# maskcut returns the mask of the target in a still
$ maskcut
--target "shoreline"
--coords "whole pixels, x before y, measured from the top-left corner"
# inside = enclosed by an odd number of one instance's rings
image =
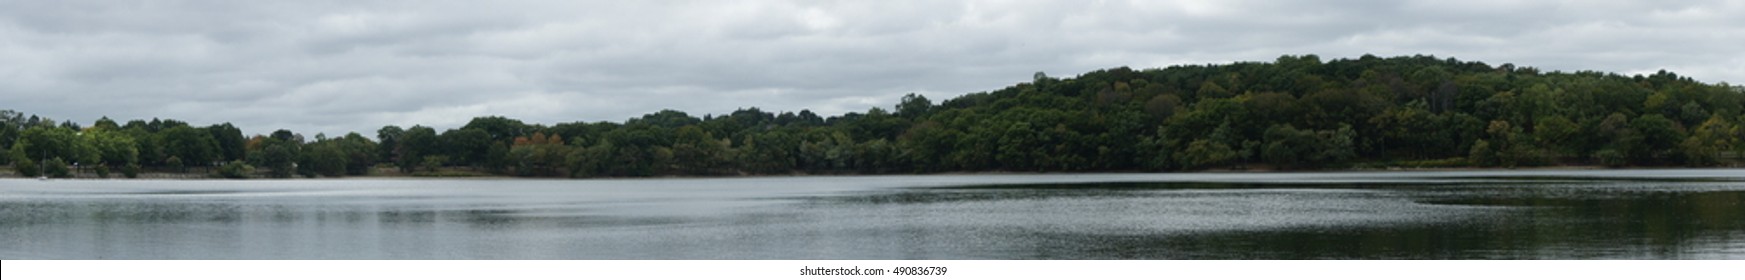
[[[314,177],[294,176],[286,178],[255,177],[245,178],[228,178],[216,177],[211,173],[142,172],[135,179],[112,173],[110,177],[99,177],[93,172],[83,172],[71,178],[48,178],[52,180],[274,180],[334,180],[357,179],[410,179],[433,180],[476,180],[480,179],[501,180],[576,180],[609,179],[617,180],[630,179],[716,179],[741,178],[814,177],[899,176],[951,175],[1063,175],[1086,174],[1258,174],[1281,173],[1315,173],[1324,174],[1370,172],[1472,172],[1495,171],[1573,171],[1596,170],[1665,170],[1738,169],[1745,173],[1745,166],[1679,167],[1634,166],[1628,167],[1609,167],[1593,165],[1560,165],[1548,166],[1505,168],[1483,167],[1405,167],[1283,170],[1264,168],[1236,169],[1215,169],[1191,171],[1158,172],[1138,171],[1043,172],[1031,171],[965,171],[926,173],[835,173],[749,174],[718,176],[675,175],[638,177],[530,177],[512,176],[475,172],[457,172],[453,170],[444,170],[429,174],[404,174],[394,171],[388,174],[330,177],[320,176]],[[20,176],[13,170],[0,171],[0,179],[37,179]]]

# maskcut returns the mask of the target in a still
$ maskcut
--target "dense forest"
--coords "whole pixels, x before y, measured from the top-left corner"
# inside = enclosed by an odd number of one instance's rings
[[[988,92],[971,93],[937,103],[911,93],[889,110],[877,108],[827,118],[808,111],[775,113],[753,108],[699,117],[669,109],[625,121],[533,124],[499,116],[477,117],[462,127],[440,131],[424,126],[384,126],[372,139],[356,133],[308,138],[286,129],[248,137],[230,123],[198,126],[175,120],[132,120],[122,124],[103,117],[88,126],[0,110],[0,164],[11,164],[20,176],[135,176],[142,171],[205,174],[215,177],[332,177],[392,173],[416,175],[500,175],[550,177],[701,176],[760,174],[857,174],[1016,171],[1054,172],[1237,169],[1283,170],[1400,167],[1503,167],[1560,165],[1651,166],[1737,166],[1745,146],[1745,88],[1723,84],[1705,84],[1667,72],[1633,76],[1596,72],[1544,72],[1531,67],[1487,64],[1424,56],[1323,60],[1313,55],[1280,57],[1271,62],[1242,62],[1223,65],[1188,65],[1139,70],[1121,67],[1061,79],[1037,72],[1031,81]]]

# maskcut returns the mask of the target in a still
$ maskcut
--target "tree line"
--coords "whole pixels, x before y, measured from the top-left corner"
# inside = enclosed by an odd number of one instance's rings
[[[423,125],[381,127],[372,139],[354,132],[336,138],[318,134],[312,140],[286,129],[248,137],[229,123],[197,127],[177,120],[133,120],[121,125],[104,117],[88,126],[0,110],[0,160],[26,176],[90,172],[106,177],[118,170],[127,178],[146,171],[204,173],[219,177],[366,176],[381,168],[412,174],[441,174],[447,170],[536,177],[711,176],[753,174],[862,174],[982,171],[1164,171],[1255,168],[1288,170],[1394,166],[1443,167],[1459,166],[1504,167],[1571,164],[1618,166],[1715,166],[1737,164],[1745,146],[1745,89],[1723,83],[1706,84],[1668,72],[1629,76],[1591,71],[1561,72],[1423,56],[1322,60],[1315,55],[1284,56],[1272,61],[1143,69],[1113,68],[1061,79],[1036,72],[1031,81],[992,91],[971,93],[936,103],[921,95],[909,94],[890,110],[877,108],[825,118],[807,110],[775,113],[752,108],[699,117],[669,109],[622,121],[531,124],[500,116],[477,117],[461,127],[440,131]]]

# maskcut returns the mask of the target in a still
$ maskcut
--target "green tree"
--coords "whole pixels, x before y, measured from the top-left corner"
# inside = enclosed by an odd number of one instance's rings
[[[1621,166],[1634,158],[1641,145],[1643,138],[1638,131],[1629,125],[1629,118],[1622,113],[1612,113],[1593,125],[1589,130],[1594,142],[1604,142],[1605,144],[1595,147],[1595,152],[1592,156],[1597,159],[1601,157],[1597,151],[1608,150],[1613,153],[1606,156],[1622,156],[1616,160],[1616,166]]]
[[[212,137],[218,151],[216,159],[223,161],[232,161],[245,159],[246,155],[246,141],[240,129],[227,122],[228,123],[217,124],[207,127],[208,132]]]
[[[1471,164],[1479,166],[1495,166],[1499,164],[1496,152],[1488,141],[1482,139],[1478,139],[1471,146],[1467,159]]]
[[[1304,165],[1311,160],[1317,140],[1313,132],[1301,131],[1287,124],[1282,125],[1274,125],[1266,130],[1264,139],[1265,143],[1261,153],[1262,159],[1269,163],[1285,168],[1296,168]]]
[[[41,171],[42,173],[41,167],[36,161],[29,158],[19,158],[12,161],[13,167],[18,174],[25,177],[35,177],[42,176]]]
[[[167,128],[157,133],[162,137],[163,148],[166,155],[178,158],[187,166],[206,167],[221,159],[216,143],[208,130],[181,125]]]
[[[884,139],[874,139],[874,140],[858,143],[854,148],[854,152],[857,160],[854,165],[864,172],[873,173],[884,173],[891,172],[895,170],[903,170],[907,165],[907,159],[897,145]]]
[[[1200,169],[1221,166],[1228,164],[1237,158],[1237,152],[1225,144],[1218,142],[1201,139],[1191,142],[1186,149],[1176,156],[1182,161],[1182,165],[1191,169]]]
[[[94,129],[84,132],[81,136],[83,141],[95,149],[99,156],[95,162],[105,166],[113,165],[118,166],[138,163],[138,147],[132,137],[122,133],[107,129]]]
[[[672,152],[676,171],[687,174],[712,175],[725,173],[727,165],[731,158],[729,148],[726,142],[693,125],[687,125],[676,130]]]
[[[565,155],[564,163],[570,177],[588,177],[604,175],[607,171],[607,165],[611,159],[611,154],[617,149],[608,141],[602,141],[591,146],[583,148],[579,147],[572,149],[569,154]]]
[[[1544,147],[1548,147],[1556,152],[1555,156],[1562,157],[1577,155],[1581,153],[1577,137],[1580,132],[1580,126],[1562,115],[1554,115],[1549,117],[1539,118],[1535,126],[1533,137]]]
[[[357,133],[353,132],[346,135],[336,140],[336,144],[345,156],[345,175],[368,175],[373,167],[378,161],[378,154],[379,145]]]
[[[524,176],[563,176],[569,168],[565,165],[572,148],[564,143],[560,136],[554,135],[547,136],[541,132],[536,132],[528,137],[519,137],[514,140],[514,144],[510,147],[508,157],[517,175]]]
[[[450,159],[444,155],[429,155],[424,157],[420,164],[426,172],[438,172],[441,167],[446,166]]]
[[[514,138],[529,135],[537,130],[521,121],[501,116],[488,116],[486,117],[476,117],[460,128],[460,130],[473,130],[485,133],[488,137],[490,143],[510,143]]]
[[[1211,81],[1203,82],[1195,93],[1195,97],[1200,99],[1213,98],[1227,98],[1234,95],[1231,91],[1222,86],[1217,83]]]
[[[398,164],[403,162],[400,156],[401,152],[400,139],[405,135],[405,130],[397,126],[389,125],[378,130],[377,134],[379,142],[379,146],[377,158],[380,160]]]
[[[1694,129],[1689,137],[1681,143],[1680,148],[1685,154],[1687,164],[1695,166],[1707,166],[1719,164],[1720,152],[1734,149],[1741,141],[1737,136],[1742,134],[1741,128],[1720,115],[1715,114]]]
[[[19,137],[21,132],[26,128],[26,120],[21,113],[11,110],[0,110],[0,151],[9,151]],[[11,163],[12,156],[0,156],[0,164],[4,164]]]
[[[1041,161],[1046,151],[1038,148],[1051,146],[1039,129],[1036,129],[1026,122],[1016,122],[1005,126],[1004,130],[999,134],[998,151],[994,159],[1007,169],[1020,170],[1034,170],[1044,165]]]
[[[655,127],[671,129],[689,125],[695,125],[702,121],[683,112],[669,109],[650,114],[647,114],[641,117],[628,120],[625,125],[647,125]],[[753,108],[752,111],[763,113]]]
[[[1683,157],[1676,152],[1676,148],[1685,138],[1683,128],[1675,122],[1657,114],[1649,114],[1632,119],[1629,126],[1637,130],[1642,136],[1641,151],[1634,153],[1637,162],[1651,162],[1665,160],[1671,160],[1675,156]]]
[[[137,153],[138,161],[141,165],[160,166],[167,157],[161,135],[148,131],[142,121],[135,120],[129,122],[128,126],[124,126],[121,132],[132,138],[136,144],[135,149]]]
[[[46,173],[48,177],[57,178],[69,178],[73,176],[69,169],[68,164],[60,158],[56,157],[57,158],[50,158],[42,164],[46,167],[44,167],[44,173]]]
[[[1321,149],[1320,153],[1313,159],[1324,165],[1343,163],[1349,161],[1358,157],[1355,144],[1355,140],[1358,136],[1354,129],[1349,125],[1341,123],[1338,128],[1331,130],[1326,130],[1316,131]]]
[[[909,93],[903,97],[899,103],[895,106],[897,116],[904,118],[913,119],[921,116],[927,113],[933,106],[932,102],[924,96],[913,93]]]
[[[796,154],[800,148],[798,139],[786,131],[777,130],[764,133],[749,134],[740,141],[743,145],[739,154],[741,156],[740,161],[747,171],[760,174],[774,174],[792,171],[796,165]]]
[[[165,160],[165,167],[166,167],[179,173],[186,173],[186,166],[184,161],[178,156],[171,156]]]
[[[139,164],[130,164],[123,167],[122,171],[124,176],[128,178],[137,178],[141,168]]]
[[[1518,166],[1534,166],[1550,164],[1553,159],[1551,153],[1543,148],[1529,135],[1525,133],[1521,127],[1514,126],[1507,121],[1497,120],[1491,122],[1486,131],[1490,136],[1490,143],[1495,146],[1496,158],[1501,166],[1512,168]]]
[[[1448,135],[1443,133],[1437,133],[1448,129],[1440,126],[1444,122],[1441,117],[1426,109],[1424,103],[1414,102],[1402,107],[1392,107],[1368,120],[1380,134],[1381,138],[1379,142],[1385,153],[1396,156],[1419,159],[1442,156],[1449,156],[1449,154],[1439,152],[1438,147],[1449,147],[1457,145]]]
[[[16,162],[30,160],[40,163],[47,159],[60,158],[65,161],[88,163],[96,163],[101,159],[99,150],[70,128],[46,126],[34,126],[22,131],[9,150],[12,159]]]
[[[306,145],[298,157],[297,166],[298,173],[307,177],[313,177],[317,175],[328,177],[339,177],[346,174],[350,158],[344,148],[341,140],[323,139],[311,144]]]
[[[398,140],[398,164],[402,172],[410,173],[415,168],[422,165],[426,162],[426,157],[441,155],[441,150],[440,140],[434,129],[427,127],[415,125],[404,132]]]
[[[1181,98],[1173,94],[1161,94],[1151,98],[1143,105],[1145,112],[1150,115],[1153,119],[1160,121],[1165,120],[1182,110],[1182,102]]]
[[[1527,150],[1529,148],[1517,147],[1526,144],[1520,138],[1521,132],[1519,128],[1513,126],[1510,122],[1503,120],[1493,120],[1488,125],[1486,131],[1489,135],[1490,144],[1497,146],[1493,149],[1497,153],[1495,157],[1501,166],[1512,168],[1520,165],[1523,155],[1515,154],[1518,151]]]
[[[483,129],[476,128],[458,129],[453,129],[443,132],[438,138],[442,146],[441,151],[458,165],[483,166],[488,160],[490,147],[494,141],[491,134]]]
[[[268,176],[275,178],[288,178],[293,174],[297,174],[297,163],[302,157],[302,145],[291,131],[281,129],[274,132],[272,137],[257,137],[260,139],[259,150],[251,151],[250,160],[255,166],[268,168]]]
[[[252,176],[255,170],[253,166],[246,163],[240,160],[236,160],[227,163],[219,167],[218,175],[223,178],[234,179],[246,179]]]
[[[1272,126],[1265,131],[1264,145],[1261,149],[1261,158],[1267,162],[1283,168],[1322,167],[1346,161],[1356,157],[1353,142],[1356,133],[1348,126],[1342,126],[1338,129],[1317,131],[1311,130],[1299,130],[1287,124]]]

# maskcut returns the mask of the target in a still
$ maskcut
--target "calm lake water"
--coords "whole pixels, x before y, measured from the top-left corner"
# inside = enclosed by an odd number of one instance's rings
[[[251,181],[65,180],[0,180],[0,258],[7,259],[1745,259],[1745,170],[1599,170],[1567,171],[1193,174],[964,175],[597,180],[451,180],[381,179]]]

